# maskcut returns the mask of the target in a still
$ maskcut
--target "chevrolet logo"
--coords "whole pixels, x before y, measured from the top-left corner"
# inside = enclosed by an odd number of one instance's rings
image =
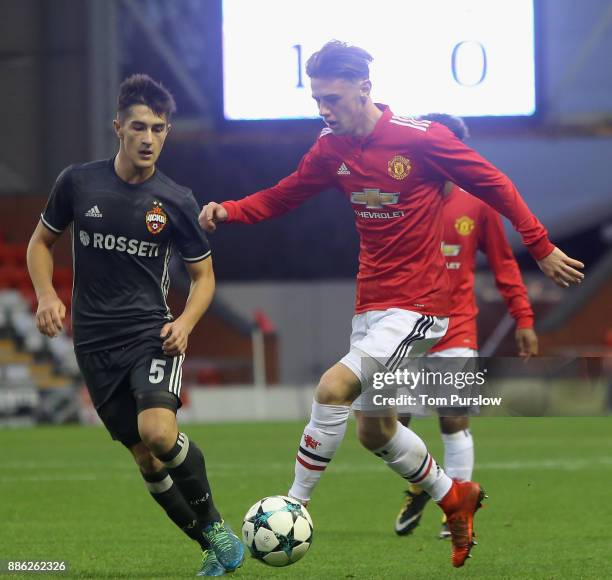
[[[399,193],[386,193],[382,192],[378,189],[365,189],[361,192],[351,192],[351,202],[357,204],[365,204],[367,209],[381,209],[384,205],[397,204],[399,199]]]
[[[459,255],[461,250],[461,246],[459,245],[446,244],[442,241],[442,252],[444,256],[449,257],[455,257]]]

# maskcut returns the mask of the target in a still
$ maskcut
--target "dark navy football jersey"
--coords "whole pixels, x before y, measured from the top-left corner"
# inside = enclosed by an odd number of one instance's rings
[[[173,319],[165,299],[170,285],[169,264],[174,247],[185,262],[196,262],[209,258],[211,253],[207,239],[197,221],[199,208],[190,190],[175,183],[158,169],[146,182],[130,185],[119,178],[114,169],[114,158],[106,160],[71,166],[60,173],[41,218],[43,224],[54,233],[60,233],[71,225],[74,262],[74,278],[72,316],[75,348],[81,351],[90,351],[117,347],[126,344],[139,335],[158,334],[164,323]]]

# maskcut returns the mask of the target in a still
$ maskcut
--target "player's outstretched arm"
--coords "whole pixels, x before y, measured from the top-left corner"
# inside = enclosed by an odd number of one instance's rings
[[[572,284],[581,282],[585,275],[578,271],[584,267],[582,263],[567,256],[551,243],[546,230],[529,209],[514,185],[503,173],[453,135],[447,128],[434,123],[425,136],[426,144],[423,159],[432,171],[445,179],[455,183],[471,194],[479,198],[510,220],[517,232],[521,235],[523,242],[544,273],[558,285],[565,288]]]
[[[584,277],[584,274],[578,270],[585,268],[583,263],[568,256],[556,246],[551,253],[542,259],[537,261],[539,267],[546,276],[552,280],[559,286],[565,288],[570,286],[570,284],[580,284]]]
[[[161,337],[165,339],[162,346],[164,353],[170,356],[175,356],[186,353],[189,336],[197,323],[208,308],[213,298],[215,287],[215,281],[211,256],[199,262],[184,262],[192,281],[189,295],[183,313],[175,320],[164,325],[160,333]]]
[[[216,229],[218,223],[226,221],[228,218],[228,212],[221,204],[214,202],[210,202],[203,206],[198,219],[200,226],[208,233],[213,233]]]
[[[43,334],[50,337],[58,336],[62,330],[67,308],[58,297],[52,284],[53,270],[53,261],[52,248],[59,236],[46,228],[39,222],[30,240],[27,251],[27,266],[36,293],[38,304],[36,316],[37,328]]]
[[[329,164],[325,161],[326,155],[321,152],[321,145],[318,140],[302,159],[296,171],[279,181],[275,186],[261,190],[238,200],[229,200],[222,203],[210,202],[203,207],[199,215],[199,224],[206,232],[211,233],[216,230],[217,224],[225,221],[248,224],[253,224],[283,215],[299,206],[307,200],[327,188],[334,185],[335,173],[330,173]]]

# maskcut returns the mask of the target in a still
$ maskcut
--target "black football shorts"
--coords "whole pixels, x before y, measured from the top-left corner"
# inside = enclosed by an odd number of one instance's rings
[[[149,336],[122,347],[85,353],[76,353],[79,366],[95,408],[107,429],[115,440],[120,441],[128,447],[140,441],[137,425],[137,416],[144,408],[163,407],[176,411],[180,406],[180,397],[184,354],[173,357],[164,354],[161,347],[162,340],[155,336]]]

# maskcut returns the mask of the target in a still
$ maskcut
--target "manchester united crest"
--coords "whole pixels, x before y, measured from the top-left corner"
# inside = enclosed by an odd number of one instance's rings
[[[147,230],[152,234],[157,235],[162,231],[168,222],[168,216],[162,208],[161,202],[153,201],[153,208],[146,212],[145,218]]]
[[[411,171],[412,167],[411,163],[409,159],[400,155],[395,155],[388,163],[388,172],[390,176],[397,180],[402,180],[406,178]]]
[[[455,221],[455,228],[458,233],[463,236],[467,236],[471,234],[474,229],[475,225],[475,221],[467,216],[462,216]]]

